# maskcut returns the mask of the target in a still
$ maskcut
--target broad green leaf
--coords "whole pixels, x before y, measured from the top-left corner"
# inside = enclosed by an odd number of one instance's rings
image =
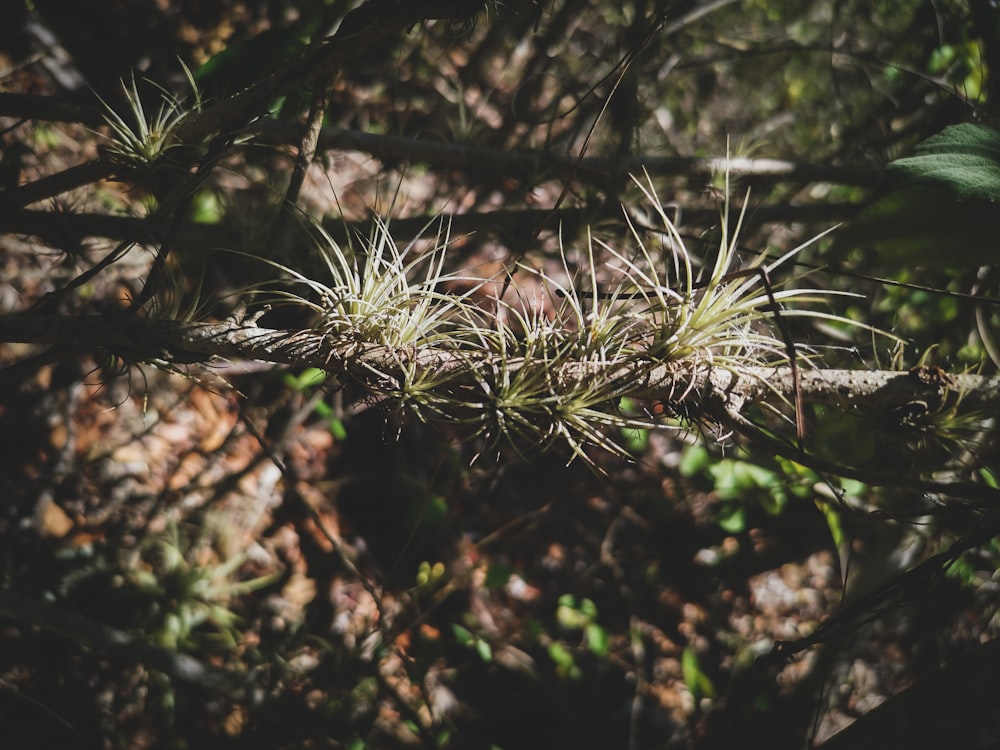
[[[950,127],[917,146],[914,155],[894,161],[887,166],[880,184],[879,197],[835,237],[831,253],[838,257],[855,248],[870,248],[876,251],[879,260],[885,266],[920,266],[933,269],[956,269],[996,263],[1000,222],[1000,131],[981,125],[968,123]]]
[[[950,127],[918,145],[913,156],[896,160],[888,165],[883,176],[884,189],[893,191],[914,187],[933,187],[941,189],[956,201],[982,200],[994,203],[1000,201],[1000,131],[981,125],[967,123]]]
[[[230,44],[207,61],[195,72],[194,77],[200,89],[209,97],[216,98],[234,94],[273,72],[305,46],[309,36],[297,28],[274,28],[266,30],[256,36]]]

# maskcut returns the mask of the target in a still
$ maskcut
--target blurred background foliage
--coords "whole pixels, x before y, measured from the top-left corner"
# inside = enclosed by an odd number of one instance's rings
[[[747,445],[721,447],[712,435],[664,432],[633,436],[634,464],[595,454],[599,472],[559,455],[495,457],[414,424],[387,423],[385,413],[324,387],[321,372],[233,370],[193,377],[77,359],[6,370],[0,426],[2,586],[252,678],[261,688],[256,698],[234,697],[7,619],[0,633],[0,722],[19,747],[731,747],[736,741],[789,748],[830,734],[945,658],[996,632],[996,543],[972,546],[950,570],[861,630],[790,662],[761,659],[775,641],[802,638],[838,607],[845,578],[859,598],[976,528],[983,510],[821,475]],[[996,121],[1000,14],[991,3],[825,0],[808,2],[368,0],[180,0],[80,3],[8,1],[0,28],[4,94],[39,94],[75,108],[67,119],[18,114],[14,100],[3,99],[1,183],[8,192],[101,154],[100,99],[128,118],[123,80],[156,112],[166,93],[184,111],[194,106],[186,66],[208,107],[256,83],[333,34],[357,4],[390,31],[341,65],[331,80],[319,152],[295,206],[339,237],[366,231],[374,213],[391,212],[395,239],[405,244],[438,212],[454,213],[452,263],[469,276],[499,279],[515,259],[558,272],[560,240],[572,269],[583,262],[587,227],[612,243],[626,236],[621,207],[639,227],[647,220],[627,173],[647,169],[697,255],[709,255],[718,235],[723,170],[708,158],[756,159],[732,172],[734,201],[748,200],[741,240],[748,261],[762,250],[777,255],[834,224],[878,213],[879,174],[950,125]],[[830,305],[905,342],[790,319],[795,340],[821,366],[904,369],[920,364],[995,373],[994,336],[1000,325],[992,192],[973,210],[936,197],[919,205],[935,232],[916,254],[878,246],[864,220],[803,252],[793,283],[860,293]],[[270,100],[250,142],[225,154],[176,212],[184,224],[171,261],[176,310],[197,300],[221,320],[262,267],[218,248],[233,249],[302,268],[315,264],[304,235],[279,217],[315,80],[305,77]],[[3,202],[3,312],[24,309],[73,280],[133,228],[109,223],[75,235],[57,215],[131,219],[163,204],[162,181],[100,181],[44,197],[49,230],[19,229],[30,217]],[[845,463],[996,484],[996,415],[967,419],[926,406],[911,413],[844,415],[818,406],[810,416],[810,448]],[[139,293],[152,253],[124,259],[60,299],[65,312],[111,311]],[[888,225],[912,237],[913,205]],[[273,312],[271,325],[305,325]],[[7,366],[24,353],[5,346]]]

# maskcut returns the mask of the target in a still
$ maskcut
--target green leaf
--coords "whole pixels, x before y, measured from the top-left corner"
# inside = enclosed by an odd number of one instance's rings
[[[633,454],[639,454],[645,451],[648,446],[649,440],[649,430],[644,429],[624,428],[621,431],[624,443],[628,451]]]
[[[452,623],[452,630],[457,643],[475,650],[478,656],[485,662],[491,662],[493,657],[492,649],[489,643],[466,628],[456,623]]]
[[[342,420],[331,416],[328,420],[328,428],[336,440],[343,442],[347,437],[347,430]]]
[[[742,506],[734,502],[728,502],[723,504],[718,516],[717,521],[718,525],[725,531],[731,534],[738,534],[745,530],[746,526],[745,512]]]
[[[709,677],[701,670],[697,654],[692,648],[686,647],[682,655],[682,672],[685,684],[695,698],[705,697],[712,698],[715,694],[714,685]]]
[[[779,514],[789,498],[782,479],[775,471],[748,462],[731,459],[722,459],[709,467],[709,473],[714,480],[716,493],[720,499],[728,501],[742,501],[749,497],[753,497],[769,515]]]
[[[305,368],[298,376],[288,372],[284,376],[284,381],[287,386],[301,392],[320,385],[325,381],[327,376],[325,371],[321,369],[313,367]]]
[[[492,661],[492,650],[490,644],[481,638],[477,638],[475,642],[475,650],[483,662],[488,662]]]
[[[834,257],[841,257],[854,248],[872,248],[885,266],[914,265],[932,269],[953,269],[992,264],[997,260],[997,230],[1000,225],[1000,131],[981,125],[968,123],[950,127],[917,146],[914,155],[894,161],[885,168],[876,200],[837,235],[830,252]]]
[[[557,674],[562,677],[577,680],[583,675],[580,669],[576,664],[572,654],[566,646],[559,642],[553,642],[548,647],[548,654],[550,658],[556,666]]]
[[[483,583],[484,588],[501,588],[506,586],[514,572],[512,567],[504,563],[493,562],[488,566]]]
[[[686,447],[683,452],[679,466],[679,470],[682,476],[689,477],[693,476],[707,469],[711,463],[711,457],[706,448],[699,444],[695,444]]]
[[[560,626],[568,630],[575,630],[583,628],[591,621],[591,617],[578,606],[575,597],[570,594],[565,594],[559,598],[557,607],[556,618]]]
[[[981,125],[967,123],[947,128],[916,147],[914,156],[896,160],[888,165],[883,176],[884,189],[894,191],[916,187],[932,187],[940,189],[952,199],[958,201],[981,200],[993,203],[1000,202],[1000,131]]]
[[[453,634],[457,642],[462,645],[469,646],[474,642],[474,635],[466,628],[458,624],[453,623],[452,628]]]
[[[607,655],[609,648],[609,639],[606,629],[595,623],[589,623],[584,629],[584,634],[586,645],[591,652],[598,656],[603,656]]]
[[[206,190],[201,190],[195,196],[192,202],[192,219],[195,223],[212,225],[220,223],[223,217],[223,208],[218,196],[214,191]]]

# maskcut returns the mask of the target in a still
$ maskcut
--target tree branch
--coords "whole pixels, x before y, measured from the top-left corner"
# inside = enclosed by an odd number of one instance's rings
[[[0,192],[0,210],[7,210],[22,207],[38,202],[103,179],[111,175],[115,169],[108,160],[99,157],[94,159],[7,191]]]
[[[586,157],[581,159],[543,151],[514,151],[440,142],[401,136],[375,134],[325,127],[320,133],[318,148],[325,150],[351,150],[364,152],[385,160],[425,164],[499,174],[532,180],[577,178],[588,181],[626,178],[631,174],[642,174],[643,170],[654,176],[682,176],[708,177],[728,171],[733,177],[746,176],[802,183],[820,182],[871,187],[877,179],[879,171],[865,166],[846,166],[802,164],[785,160],[730,157],[662,157],[643,155],[624,157]],[[270,145],[284,145],[301,139],[302,125],[295,123],[269,121],[261,124],[257,141]]]
[[[565,235],[572,236],[586,225],[610,219],[621,220],[621,209],[613,204],[599,207],[547,209],[515,209],[453,214],[424,215],[391,220],[393,235],[399,239],[419,236],[437,218],[446,217],[450,223],[452,235],[477,234],[508,236],[547,219],[549,228],[554,231],[561,226]],[[55,212],[27,209],[0,211],[0,224],[5,232],[38,236],[58,246],[68,239],[76,241],[86,237],[99,237],[140,242],[152,242],[148,219],[103,214]],[[746,224],[788,223],[831,224],[846,220],[857,213],[858,205],[845,204],[785,205],[757,206],[748,211]],[[177,243],[201,247],[239,247],[239,235],[220,225],[188,223],[181,224],[177,236]],[[334,218],[323,222],[324,229],[339,243],[359,234],[367,236],[371,221],[347,222]],[[686,227],[711,227],[719,222],[719,214],[716,209],[684,209],[682,217]]]
[[[398,351],[374,344],[357,343],[334,345],[331,340],[312,330],[287,331],[233,323],[201,324],[123,316],[47,316],[24,313],[0,316],[0,341],[50,345],[71,342],[76,351],[93,350],[112,354],[128,362],[159,361],[176,364],[211,363],[215,358],[248,359],[323,369],[377,397],[416,371],[452,388],[476,384],[475,368],[488,367],[496,356],[486,351],[460,352],[432,348]],[[551,382],[584,382],[600,377],[603,382],[623,383],[615,396],[657,399],[689,410],[692,414],[725,424],[801,464],[828,474],[851,477],[877,486],[899,486],[982,502],[1000,500],[1000,491],[978,484],[927,480],[853,469],[806,453],[775,438],[742,416],[747,406],[779,398],[787,403],[793,392],[793,375],[790,367],[693,368],[677,363],[658,364],[630,360],[604,363],[568,363],[552,375]],[[939,374],[936,380],[921,372],[817,370],[800,373],[803,402],[840,406],[849,409],[877,408],[886,411],[911,404],[938,405],[946,400],[967,410],[1000,412],[1000,376]],[[506,365],[513,373],[522,363],[512,359]]]
[[[287,331],[228,322],[207,324],[114,315],[61,316],[20,313],[0,315],[0,342],[56,345],[72,342],[77,348],[103,350],[132,361],[160,359],[176,363],[209,362],[214,358],[247,359],[325,369],[343,376],[375,371],[391,375],[401,374],[405,360],[434,369],[437,375],[462,371],[470,359],[443,349],[425,348],[415,352],[396,352],[375,344],[354,344],[337,348],[327,344],[317,332],[309,330]],[[914,372],[817,369],[800,372],[800,385],[805,402],[857,409],[874,408],[888,409],[917,402],[936,404],[946,397],[959,398],[962,408],[971,411],[1000,411],[1000,377],[968,374],[942,375],[948,382],[929,382]],[[746,367],[735,370],[713,368],[691,373],[679,373],[677,365],[668,363],[645,369],[643,379],[634,381],[627,395],[643,398],[667,398],[676,393],[679,379],[704,405],[715,400],[727,408],[735,403],[746,405],[773,399],[788,400],[794,392],[790,367]],[[602,374],[610,379],[627,376],[635,364],[625,363],[574,363],[566,365],[565,378],[576,379]]]

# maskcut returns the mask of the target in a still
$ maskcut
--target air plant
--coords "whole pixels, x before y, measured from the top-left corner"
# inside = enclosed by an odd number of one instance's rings
[[[192,102],[185,102],[164,89],[157,87],[160,92],[160,105],[154,114],[143,105],[134,74],[127,83],[123,79],[122,84],[130,112],[124,117],[103,99],[98,97],[105,111],[103,118],[111,130],[106,149],[114,160],[132,169],[151,171],[161,163],[163,158],[170,150],[183,145],[176,136],[179,126],[191,113],[200,111],[202,103],[199,91],[191,71],[184,65],[184,72],[192,91]]]
[[[320,229],[316,240],[329,278],[321,280],[268,260],[291,280],[293,290],[277,290],[278,299],[310,309],[315,322],[297,343],[312,356],[324,353],[330,369],[345,373],[373,400],[386,401],[401,418],[407,414],[466,436],[479,436],[488,447],[540,448],[567,447],[572,458],[587,458],[588,446],[625,456],[629,451],[613,437],[623,430],[664,428],[664,422],[619,408],[623,398],[648,390],[652,381],[670,398],[670,413],[698,413],[695,377],[717,367],[737,372],[764,366],[788,365],[798,353],[783,327],[775,323],[777,307],[821,299],[823,291],[805,288],[771,290],[760,256],[746,269],[735,268],[740,220],[731,235],[728,230],[728,202],[723,211],[719,251],[705,278],[696,280],[693,262],[675,225],[663,210],[649,177],[636,183],[662,225],[660,246],[652,245],[629,223],[635,249],[628,252],[589,237],[582,289],[535,270],[544,299],[497,300],[493,315],[471,303],[471,292],[455,296],[442,289],[443,282],[459,277],[444,272],[448,239],[444,223],[431,250],[417,254],[418,239],[401,250],[392,240],[388,222],[376,219],[371,236],[359,248],[343,247]],[[606,289],[598,283],[598,251],[611,258],[613,281]],[[820,311],[794,308],[781,314],[832,317]],[[768,266],[770,271],[809,245],[812,239]]]
[[[454,277],[442,273],[448,243],[447,228],[442,224],[434,248],[424,253],[417,253],[419,238],[400,250],[391,238],[388,222],[376,217],[372,232],[361,248],[343,247],[320,227],[316,227],[317,244],[328,278],[321,281],[274,261],[266,261],[289,276],[294,285],[303,288],[302,292],[290,291],[278,292],[285,301],[304,306],[316,314],[310,333],[315,337],[335,346],[347,344],[377,346],[396,351],[448,345],[449,338],[453,336],[458,312],[465,309],[467,295],[452,295],[438,290],[441,283]]]

